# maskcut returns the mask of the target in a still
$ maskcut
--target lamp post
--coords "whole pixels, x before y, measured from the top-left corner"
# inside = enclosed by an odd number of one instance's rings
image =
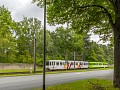
[[[34,36],[34,73],[36,73],[36,38]]]
[[[46,0],[44,0],[44,55],[43,68],[43,90],[45,90],[45,72],[46,60]]]
[[[34,36],[34,73],[36,73],[36,31],[34,30],[36,30],[34,26],[34,18],[33,20],[33,24]]]
[[[74,70],[75,68],[75,50],[74,52]]]

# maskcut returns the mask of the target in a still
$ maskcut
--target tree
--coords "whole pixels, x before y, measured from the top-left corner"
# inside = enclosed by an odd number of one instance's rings
[[[82,41],[83,43],[83,35],[78,35],[75,31],[70,28],[66,27],[68,28],[61,27],[57,27],[59,28],[55,28],[57,29],[51,33],[51,36],[53,40],[54,44],[54,48],[53,50],[55,55],[53,56],[57,58],[54,59],[59,59],[72,60],[73,58],[73,52],[75,51],[77,53],[81,54],[82,48],[83,48],[82,45],[83,47]],[[81,58],[77,59],[80,60],[81,60]]]
[[[7,9],[3,6],[1,6],[0,9],[0,62],[4,63],[8,62],[6,63],[11,63],[16,61],[16,52],[17,54],[16,49],[16,42],[15,38],[13,34],[14,34],[14,29],[16,26],[15,22],[12,20],[11,13],[7,10],[9,9]]]
[[[104,55],[103,55],[105,60],[109,63],[107,64],[112,64],[114,60],[113,61],[114,57],[113,52],[113,47],[112,47],[109,45],[105,46],[107,45],[100,45],[100,49],[101,47],[104,53]]]
[[[106,62],[104,61],[108,62],[108,60],[106,59],[109,59],[104,57],[107,56],[105,52],[104,51],[103,46],[105,45],[100,45],[95,42],[92,41],[90,45],[91,49],[94,50],[94,51],[96,55],[97,61],[102,62]],[[107,46],[106,45],[106,47],[107,47]],[[112,54],[113,54],[113,53],[112,52]],[[111,57],[111,59],[112,59],[112,58]]]
[[[46,33],[46,38],[47,36],[46,41],[46,49],[47,55],[46,53],[47,57],[46,59],[48,59],[46,60],[52,59],[51,51],[52,51],[54,46],[53,41],[50,34],[50,31],[47,30]],[[41,55],[39,56],[43,57],[43,47],[44,37],[43,33],[44,31],[42,28],[41,31],[36,34],[36,39],[38,40],[37,45],[37,52]]]
[[[19,22],[18,23],[18,27],[19,27],[16,31],[17,44],[17,48],[18,54],[17,53],[18,61],[19,63],[23,62],[24,63],[32,63],[33,61],[33,53],[34,49],[33,51],[34,43],[34,39],[37,35],[37,33],[39,33],[41,29],[41,21],[40,21],[36,18],[28,18],[24,17],[23,21]]]
[[[53,37],[55,48],[56,46],[57,54],[61,53],[59,54],[61,55],[57,55],[61,57],[62,54],[62,58],[63,56],[66,61],[68,58],[68,53],[70,49],[69,49],[71,46],[71,42],[70,44],[71,38],[71,36],[69,30],[62,27],[60,27],[56,29],[52,34],[52,36],[53,34],[52,39]]]
[[[90,0],[92,1],[86,0],[47,0],[48,8],[47,6],[48,22],[51,24],[63,24],[66,22],[70,21],[71,25],[78,30],[86,32],[84,31],[88,31],[91,30],[95,33],[99,33],[97,34],[104,36],[102,37],[105,41],[105,39],[110,39],[108,38],[112,37],[112,31],[114,35],[114,87],[118,87],[120,88],[120,52],[120,0]],[[33,0],[34,2],[38,2],[38,5],[42,4],[42,2],[38,0]]]

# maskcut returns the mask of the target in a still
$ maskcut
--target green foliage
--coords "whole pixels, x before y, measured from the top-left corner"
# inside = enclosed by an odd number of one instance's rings
[[[18,29],[16,31],[17,44],[17,48],[18,52],[17,57],[20,57],[17,59],[21,59],[17,61],[20,61],[18,62],[25,63],[33,63],[34,44],[34,38],[38,37],[37,36],[37,33],[39,33],[41,29],[41,21],[40,21],[36,18],[32,18],[26,19],[28,18],[24,17],[24,20],[20,22],[18,22]]]
[[[47,19],[49,24],[53,25],[57,24],[61,24],[70,23],[71,27],[75,30],[80,33],[84,32],[88,32],[90,31],[94,32],[94,33],[99,35],[102,40],[107,41],[107,40],[112,41],[111,37],[112,39],[113,37],[111,23],[112,25],[115,21],[115,15],[114,6],[113,2],[111,2],[108,0],[90,0],[65,0],[67,1],[61,0],[47,0]],[[33,2],[38,4],[38,6],[43,6],[43,0],[33,0]]]
[[[16,45],[15,47],[16,43],[15,39],[13,35],[14,29],[13,31],[15,23],[12,19],[9,11],[3,6],[1,7],[0,8],[0,62],[5,62],[3,63],[8,62],[14,62],[15,59],[16,61],[16,56],[12,54],[14,53],[15,55],[16,53]]]
[[[94,51],[95,50],[89,50],[86,58],[88,61],[98,61],[97,57]]]
[[[19,22],[14,22],[12,19],[9,11],[3,7],[0,8],[2,13],[0,17],[0,24],[1,22],[0,29],[0,62],[7,63],[29,63],[33,63],[34,39],[35,37],[37,42],[36,45],[36,57],[38,66],[43,64],[43,29],[41,26],[41,21],[40,21],[36,18],[25,18],[24,16],[24,20]],[[90,35],[85,32],[80,33],[70,26],[66,28],[62,27],[58,27],[55,31],[51,32],[47,30],[46,33],[47,38],[46,39],[46,59],[48,60],[52,59],[59,60],[73,60],[73,52],[77,53],[76,54],[76,60],[93,61],[106,61],[110,63],[113,63],[113,49],[109,44],[108,46],[102,45],[98,45],[97,43],[90,41]],[[6,20],[6,18],[9,18],[9,20]],[[72,25],[72,23],[68,24],[71,25]],[[67,2],[69,1],[64,1]]]
[[[54,86],[50,86],[45,89],[47,90],[120,90],[118,88],[114,88],[112,85],[112,81],[108,80],[96,79],[89,79],[87,80],[83,80],[70,83],[63,84]],[[36,90],[43,90],[41,89],[33,89]]]

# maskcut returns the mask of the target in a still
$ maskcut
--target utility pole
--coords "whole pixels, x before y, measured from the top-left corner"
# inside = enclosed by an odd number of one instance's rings
[[[36,38],[34,36],[34,73],[36,73]]]
[[[46,60],[46,0],[44,0],[44,55],[43,68],[43,90],[45,90],[45,72]]]
[[[33,17],[33,24],[34,36],[34,73],[36,73],[36,30],[34,24],[35,26],[34,22],[35,24],[34,19]]]
[[[74,70],[75,68],[75,50],[74,52]]]

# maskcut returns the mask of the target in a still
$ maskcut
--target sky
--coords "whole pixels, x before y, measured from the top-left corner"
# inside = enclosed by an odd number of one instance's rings
[[[32,3],[31,4],[32,0],[0,0],[0,6],[4,6],[3,5],[7,8],[8,8],[8,9],[11,13],[13,20],[18,21],[24,20],[23,19],[23,17],[27,17],[28,18],[32,17],[37,18],[42,22],[42,26],[44,22],[43,23],[44,19],[44,9],[42,8],[37,7],[37,5]],[[92,35],[91,38],[91,40],[98,42],[100,40],[99,39],[98,35]],[[49,26],[47,23],[47,29],[53,31],[54,31],[56,27],[54,26]],[[101,42],[99,42],[99,43],[103,43]]]
[[[23,16],[28,17],[35,17],[41,20],[42,22],[43,20],[43,9],[38,7],[34,4],[30,3],[33,1],[31,0],[23,0],[25,1],[21,0],[0,0],[0,6],[2,6],[3,5],[11,11],[12,17],[15,21],[21,21],[23,18]]]
[[[29,17],[27,18],[33,17],[38,18],[41,22],[42,20],[42,26],[44,22],[43,23],[44,19],[44,9],[42,8],[37,7],[37,5],[32,3],[31,4],[32,0],[0,0],[0,6],[4,6],[3,5],[7,8],[8,8],[8,9],[11,13],[13,20],[18,21],[24,20],[23,19],[23,17]],[[55,30],[56,27],[54,26],[49,26],[47,23],[47,29],[51,30],[51,31]]]

